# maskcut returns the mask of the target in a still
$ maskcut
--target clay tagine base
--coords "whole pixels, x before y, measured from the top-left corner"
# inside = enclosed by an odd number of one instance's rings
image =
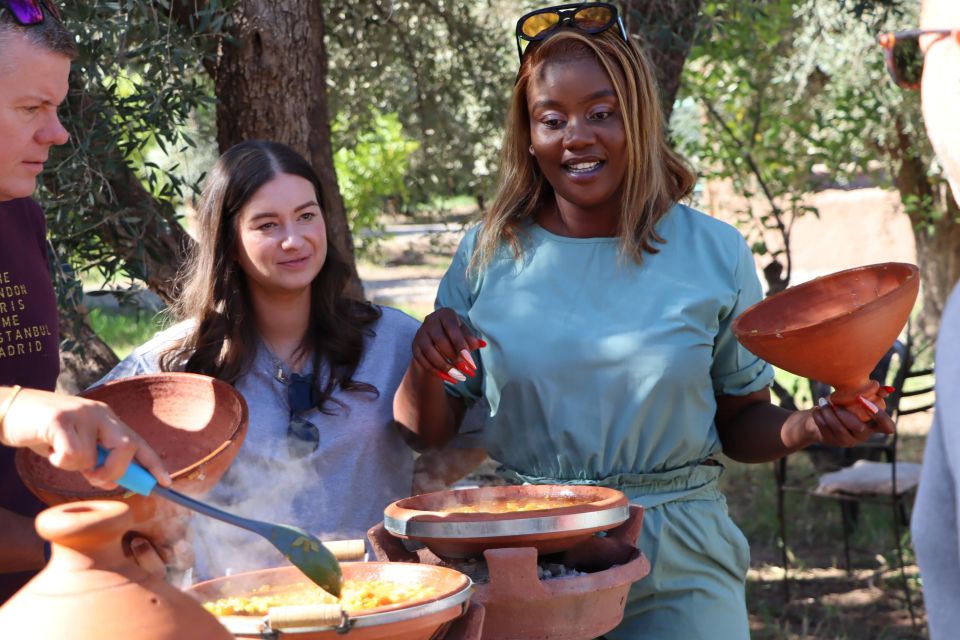
[[[574,575],[539,579],[544,570],[535,547],[487,549],[479,561],[443,560],[426,547],[410,552],[402,540],[390,534],[381,523],[367,532],[377,559],[441,565],[472,573],[466,565],[481,565],[487,576],[475,580],[474,602],[483,606],[484,613],[481,639],[486,640],[586,640],[598,637],[611,630],[622,620],[627,594],[632,583],[646,576],[651,565],[635,546],[642,525],[643,511],[640,506],[631,506],[629,519],[603,537],[597,537],[550,559],[568,566],[568,571]],[[461,640],[452,628],[445,640]],[[591,571],[580,575],[578,569]]]

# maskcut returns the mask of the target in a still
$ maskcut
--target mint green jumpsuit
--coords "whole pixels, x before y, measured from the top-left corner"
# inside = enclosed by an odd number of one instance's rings
[[[468,232],[440,286],[436,306],[453,308],[489,346],[479,351],[481,375],[447,390],[469,402],[485,395],[492,415],[483,435],[487,449],[508,476],[520,482],[590,484],[616,487],[647,509],[639,545],[652,563],[652,573],[632,587],[623,623],[606,637],[613,639],[741,640],[749,637],[744,588],[750,553],[745,537],[727,515],[726,501],[716,485],[723,467],[703,463],[722,450],[714,420],[717,395],[745,395],[769,385],[772,368],[741,347],[729,329],[733,319],[762,296],[750,250],[737,229],[686,206],[676,204],[656,228],[665,242],[656,254],[645,254],[641,267],[621,256],[616,238],[577,239],[557,236],[532,223],[525,227],[523,256],[516,261],[507,247],[480,273],[466,271],[476,240],[476,228]]]

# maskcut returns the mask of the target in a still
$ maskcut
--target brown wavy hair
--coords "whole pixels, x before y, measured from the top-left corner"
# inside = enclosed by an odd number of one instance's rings
[[[523,224],[554,199],[553,189],[540,170],[536,160],[527,150],[531,142],[527,91],[530,81],[546,63],[588,58],[595,59],[608,75],[622,111],[626,137],[627,161],[619,233],[621,253],[640,264],[644,252],[657,253],[654,243],[666,242],[655,232],[655,226],[675,203],[689,196],[696,181],[696,173],[667,145],[657,86],[646,56],[634,41],[625,42],[614,28],[592,36],[566,27],[540,42],[531,43],[524,54],[507,116],[496,196],[491,206],[483,216],[475,252],[471,260],[471,268],[480,269],[489,264],[502,242],[508,244],[517,258],[523,254],[520,232]]]
[[[250,368],[257,350],[258,338],[246,276],[238,262],[238,213],[262,186],[278,175],[287,174],[302,177],[313,184],[318,202],[323,202],[321,183],[309,163],[289,147],[275,142],[252,140],[232,146],[220,157],[207,181],[197,209],[197,239],[181,272],[184,287],[172,311],[178,320],[192,319],[195,323],[190,333],[160,356],[160,366],[163,371],[181,370],[209,375],[232,384]],[[381,315],[380,309],[369,303],[350,298],[346,293],[351,271],[340,249],[328,240],[325,264],[312,282],[309,327],[299,351],[313,354],[313,381],[318,410],[334,414],[332,394],[337,386],[345,390],[379,393],[375,386],[352,379],[363,352],[364,336],[373,334],[371,326]],[[327,216],[323,216],[328,239],[332,237]],[[322,365],[326,363],[328,375],[321,381]]]

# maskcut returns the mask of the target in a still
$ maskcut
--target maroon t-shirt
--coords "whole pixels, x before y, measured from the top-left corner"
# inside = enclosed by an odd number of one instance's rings
[[[43,212],[35,202],[28,198],[0,202],[0,386],[18,385],[45,390],[54,390],[59,372],[59,345],[58,312],[47,260],[46,227]],[[30,517],[35,516],[45,506],[25,488],[16,471],[14,464],[14,449],[0,445],[0,507]],[[0,574],[0,604],[19,589],[34,573]]]

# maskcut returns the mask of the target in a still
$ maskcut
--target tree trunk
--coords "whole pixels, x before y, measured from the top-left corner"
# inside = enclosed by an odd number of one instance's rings
[[[363,293],[353,258],[353,245],[344,205],[337,183],[330,140],[330,123],[326,86],[327,60],[324,38],[323,2],[316,0],[276,0],[269,2],[254,0],[237,0],[231,13],[233,21],[229,40],[224,40],[216,72],[218,142],[221,152],[239,142],[250,139],[267,139],[287,144],[309,160],[317,173],[323,187],[322,206],[331,230],[330,241],[341,247],[352,265],[354,293]]]
[[[680,84],[683,67],[696,38],[702,0],[626,0],[625,23],[630,34],[641,38],[645,50],[654,66],[654,71],[660,90],[665,122],[669,121]]]
[[[79,393],[98,380],[117,364],[119,360],[110,347],[99,338],[86,321],[86,309],[81,305],[61,309],[59,320],[61,343],[70,348],[61,348],[60,353],[61,372],[57,382],[57,391],[73,394]]]
[[[940,182],[939,187],[927,176],[925,162],[912,151],[910,135],[902,127],[898,127],[898,148],[899,162],[894,179],[902,203],[913,224],[917,258],[921,272],[922,294],[922,306],[918,324],[922,333],[932,338],[937,335],[941,316],[951,290],[960,277],[960,209],[946,185]]]
[[[919,324],[923,333],[928,336],[936,336],[938,332],[939,322],[951,291],[960,279],[960,225],[955,221],[960,220],[960,209],[949,191],[942,200],[943,204],[940,208],[945,210],[937,219],[920,222],[914,221],[914,233],[923,291],[923,300]]]

